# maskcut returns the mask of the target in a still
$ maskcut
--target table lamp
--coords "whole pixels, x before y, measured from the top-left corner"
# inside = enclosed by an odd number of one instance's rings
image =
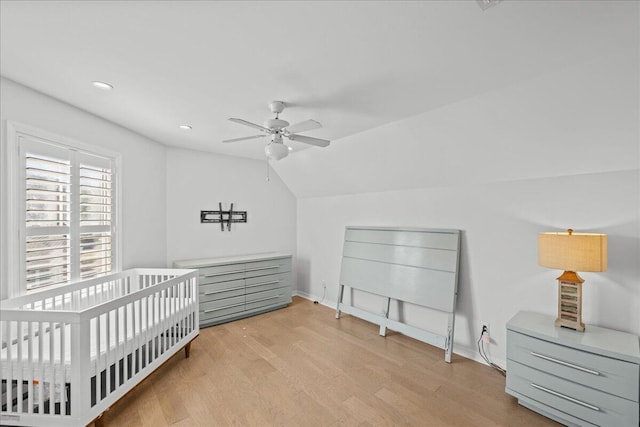
[[[545,267],[564,270],[563,274],[558,277],[558,316],[554,325],[570,328],[579,331],[585,331],[585,326],[582,320],[582,285],[584,281],[576,272],[601,272],[607,270],[607,234],[575,233],[570,229],[565,232],[554,232],[540,233],[538,240],[538,264]]]

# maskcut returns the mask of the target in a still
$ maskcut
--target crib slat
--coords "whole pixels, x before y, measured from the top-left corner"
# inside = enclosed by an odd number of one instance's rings
[[[152,328],[151,314],[152,310],[151,306],[152,302],[152,295],[145,298],[146,304],[146,332],[145,337],[146,347],[147,361],[147,365],[152,362],[153,358],[152,353],[152,336],[151,332]]]
[[[66,368],[67,364],[66,359],[66,348],[67,338],[66,329],[67,323],[59,323],[60,331],[60,369],[61,373],[58,386],[60,391],[60,413],[65,415],[65,408],[66,398],[65,387],[67,372]]]
[[[33,341],[34,333],[33,326],[34,322],[28,322],[27,339],[27,365],[29,369],[27,376],[28,385],[27,390],[28,395],[27,402],[27,411],[30,415],[33,411],[33,369],[34,363],[33,356]]]
[[[128,331],[129,319],[129,304],[126,304],[124,308],[124,320],[123,318],[124,328],[123,326],[124,333],[123,342],[127,342],[129,339]],[[125,383],[129,378],[129,364],[127,359],[128,357],[124,352],[123,348],[123,357],[125,358],[124,365],[124,373]]]
[[[96,352],[93,364],[94,364],[95,368],[93,371],[96,379],[95,382],[95,389],[96,405],[101,401],[101,381],[100,358],[101,350],[100,345],[101,341],[100,328],[100,315],[91,320],[95,320],[94,334],[96,346],[95,349]]]
[[[146,352],[147,348],[146,335],[146,303],[145,305],[146,298],[142,297],[139,301],[140,317],[140,334],[139,332],[140,340],[140,345],[141,361],[142,365],[139,366],[139,370],[141,370],[142,366],[146,366]]]
[[[136,343],[137,365],[134,371],[135,375],[141,370],[142,366],[142,357],[141,335],[142,331],[141,318],[141,300],[136,300],[134,304],[134,308],[136,308],[134,317],[136,326],[134,329],[134,333],[136,334]]]
[[[43,352],[44,342],[44,325],[41,320],[38,324],[38,360],[40,368],[38,374],[38,403],[39,413],[43,413],[43,404],[44,398],[43,394],[44,374]]]
[[[110,373],[111,365],[111,353],[112,351],[110,330],[111,322],[111,311],[106,313],[105,337],[106,336],[105,358],[106,380],[106,395],[108,396],[111,391],[111,377]]]
[[[170,292],[170,301],[169,299],[170,307],[170,339],[169,346],[170,348],[174,346],[175,334],[175,314],[176,310],[175,301],[176,296],[175,293],[175,286],[172,286],[169,288]]]
[[[49,322],[49,329],[48,334],[49,338],[48,351],[48,370],[50,373],[50,377],[48,383],[49,387],[48,388],[49,412],[50,414],[54,413],[53,408],[52,402],[54,401],[54,389],[55,367],[54,359],[55,353],[55,322]],[[52,299],[52,307],[53,305],[53,297]]]
[[[148,298],[148,345],[149,362],[152,362],[156,358],[154,350],[155,348],[155,341],[154,337],[155,327],[154,316],[153,318],[155,312],[154,308],[155,302],[155,294],[151,294]]]
[[[183,314],[184,301],[182,301],[183,295],[183,290],[182,283],[177,283],[176,288],[178,295],[177,303],[178,307],[178,336],[177,341],[182,340],[183,336],[184,321]]]
[[[58,364],[55,357],[56,353],[62,357],[63,353],[63,345],[64,323],[56,323],[53,327],[54,343],[53,354],[51,355],[51,359],[53,367],[52,379],[50,388],[53,398],[49,401],[51,413],[59,414],[63,408],[58,409],[55,404],[59,401],[62,408],[62,387],[59,383],[63,382],[65,368],[63,363]],[[59,361],[62,362],[63,358]]]
[[[186,335],[186,331],[187,327],[186,320],[186,290],[184,282],[180,282],[178,286],[180,290],[180,301],[181,311],[180,315],[181,323],[180,339],[183,340]]]
[[[158,291],[158,303],[157,301],[158,309],[157,331],[158,341],[158,356],[161,356],[164,352],[165,329],[165,325],[164,321],[165,317],[164,303],[165,299],[165,289]]]
[[[115,329],[114,333],[115,337],[115,344],[114,351],[116,367],[115,368],[115,389],[117,390],[123,382],[122,374],[119,368],[119,362],[121,354],[120,349],[120,307],[114,311],[114,325]],[[124,354],[121,355],[124,356]]]
[[[29,369],[27,373],[27,379],[26,377],[27,385],[27,403],[26,401],[27,408],[26,412],[29,414],[33,414],[34,408],[34,401],[33,378],[34,375],[33,370],[33,366],[30,362]]]
[[[148,317],[147,324],[147,334],[148,352],[149,356],[148,360],[150,364],[155,359],[154,346],[154,320],[153,316],[154,312],[154,294],[151,294],[148,298],[147,313]]]

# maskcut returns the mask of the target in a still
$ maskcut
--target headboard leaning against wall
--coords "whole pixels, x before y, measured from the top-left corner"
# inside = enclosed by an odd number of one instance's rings
[[[450,363],[452,354],[458,281],[458,273],[460,246],[460,230],[446,229],[398,228],[380,227],[365,227],[347,226],[345,232],[336,318],[343,312],[356,316],[380,326],[380,335],[385,336],[388,328],[445,350],[445,361]],[[401,321],[389,319],[389,307],[392,299],[440,311],[448,314],[447,335],[439,335],[422,328],[410,325]],[[385,298],[385,309],[382,315],[344,303],[344,290],[346,286]]]

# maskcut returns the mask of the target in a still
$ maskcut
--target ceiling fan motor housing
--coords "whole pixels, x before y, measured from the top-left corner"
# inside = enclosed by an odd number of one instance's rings
[[[282,101],[272,101],[269,105],[271,112],[278,114],[282,112],[283,111],[285,107],[285,103]]]
[[[272,118],[274,119],[269,119],[264,122],[264,127],[270,129],[275,130],[279,130],[284,128],[288,126],[290,122],[276,118]]]

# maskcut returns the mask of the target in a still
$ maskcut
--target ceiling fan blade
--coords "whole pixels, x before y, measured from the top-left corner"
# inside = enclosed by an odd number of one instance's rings
[[[257,129],[266,133],[271,133],[271,130],[262,126],[247,121],[242,119],[234,118],[229,118],[230,121]]]
[[[286,131],[291,134],[317,129],[323,126],[318,122],[312,119],[297,123],[286,128]]]
[[[255,135],[253,136],[243,137],[231,139],[224,140],[221,142],[225,143],[228,143],[240,141],[253,139],[265,137],[267,135]]]
[[[327,147],[331,142],[328,140],[305,136],[294,134],[286,135],[290,140],[297,141],[316,146],[323,147]]]

